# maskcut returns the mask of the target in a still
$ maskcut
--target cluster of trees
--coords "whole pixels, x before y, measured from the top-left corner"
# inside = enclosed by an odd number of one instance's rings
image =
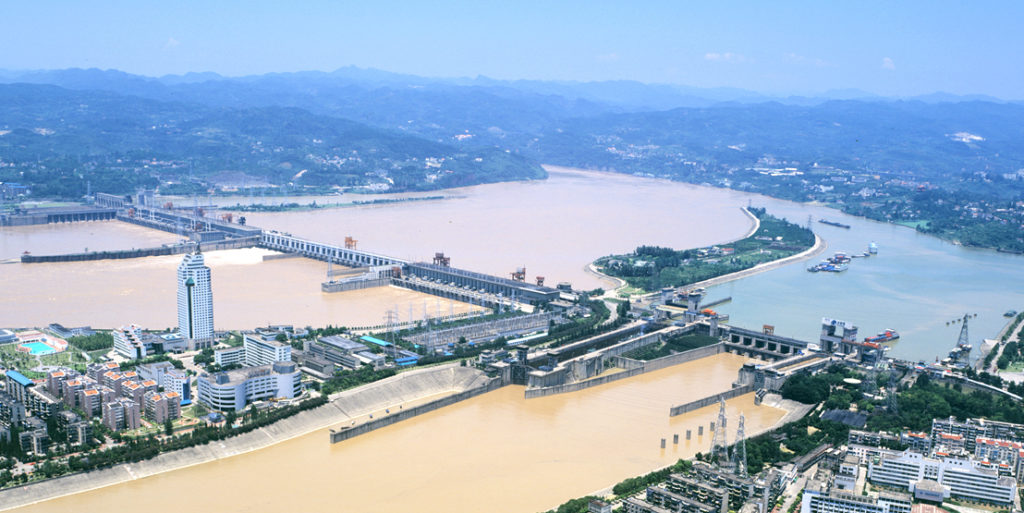
[[[120,363],[120,370],[124,371],[132,369],[140,365],[144,365],[161,362],[169,362],[177,369],[184,369],[184,364],[179,360],[173,358],[166,353],[164,354],[159,354],[147,357],[143,359],[126,361]]]
[[[898,414],[887,410],[883,411],[876,410],[876,414],[869,417],[868,428],[875,430],[895,430],[903,428],[921,431],[930,429],[931,419],[952,416],[963,419],[981,417],[1001,421],[1016,423],[1024,423],[1024,407],[1019,403],[1004,395],[978,391],[966,393],[959,386],[947,387],[935,382],[926,374],[922,374],[913,386],[899,392],[898,401]],[[1010,392],[1020,393],[1020,386],[1010,386]],[[1002,383],[998,377],[993,376],[992,384]]]
[[[1000,356],[997,361],[997,368],[1004,371],[1011,363],[1023,360],[1024,358],[1024,341],[1018,340],[1016,341],[1011,341],[1006,343]]]
[[[970,189],[959,183],[961,190],[929,189],[917,191],[909,190],[902,194],[870,206],[859,205],[855,203],[843,206],[843,211],[881,221],[919,221],[914,228],[919,232],[934,235],[945,239],[956,240],[967,246],[994,248],[1017,252],[1024,251],[1024,234],[1020,228],[1023,220],[1019,214],[1013,214],[1014,204],[1012,195],[1022,193],[1020,184],[1008,181],[1004,187],[989,189],[984,183],[970,182]],[[996,214],[1001,218],[988,218],[986,214]],[[979,212],[969,210],[968,206],[978,208]],[[1011,196],[1005,197],[1008,192]]]
[[[214,355],[214,350],[211,348],[204,348],[201,352],[193,357],[193,361],[197,364],[204,365],[212,364],[215,360]]]
[[[112,334],[108,332],[98,332],[92,335],[71,337],[67,341],[72,346],[83,351],[92,352],[90,351],[107,350],[113,348],[114,343]]]
[[[393,376],[398,372],[393,369],[383,369],[377,370],[365,365],[358,369],[351,371],[344,371],[324,382],[320,386],[320,391],[324,396],[328,396],[336,392],[356,387]]]
[[[222,440],[258,429],[306,410],[326,404],[327,398],[322,396],[308,399],[294,405],[262,411],[252,407],[243,414],[241,426],[232,426],[237,418],[234,412],[228,413],[226,424],[218,426],[198,426],[188,433],[178,436],[161,440],[152,435],[144,438],[128,439],[122,444],[104,449],[76,454],[69,457],[66,463],[62,463],[48,460],[41,464],[36,472],[48,477],[52,477],[74,472],[85,472],[124,463],[129,463],[150,459],[162,453]],[[13,476],[4,481],[4,473],[0,473],[0,487],[10,484],[25,483],[29,477]]]
[[[619,499],[636,493],[666,480],[671,473],[688,473],[692,468],[692,461],[680,459],[672,465],[643,475],[626,479],[616,484],[613,488],[613,492]],[[601,498],[594,496],[585,496],[568,501],[556,508],[545,513],[588,513],[589,501]]]
[[[845,442],[848,436],[849,427],[843,424],[823,419],[816,414],[782,426],[777,430],[746,440],[748,472],[753,475],[761,471],[765,466],[807,454],[823,443],[838,445]]]
[[[600,260],[606,273],[625,279],[630,285],[649,291],[668,286],[679,286],[693,283],[747,269],[759,264],[779,259],[811,247],[815,240],[811,230],[770,215],[762,208],[750,208],[751,212],[760,220],[760,228],[749,237],[731,243],[733,255],[699,258],[694,250],[677,250],[655,246],[639,246],[632,255],[607,257]]]
[[[781,389],[781,397],[807,404],[816,404],[827,400],[835,387],[840,384],[846,378],[859,378],[863,377],[843,366],[834,365],[826,371],[814,375],[799,373],[789,378]],[[845,403],[846,408],[855,400],[859,399],[858,395]]]
[[[667,479],[670,474],[675,473],[684,473],[689,472],[692,468],[692,461],[680,459],[671,466],[640,476],[626,479],[618,483],[614,486],[612,491],[616,496],[623,497],[631,495],[663,481]]]
[[[571,322],[553,326],[549,329],[549,335],[543,339],[534,342],[533,344],[548,343],[548,347],[557,347],[577,341],[584,338],[615,330],[629,322],[628,317],[620,316],[611,322],[602,325],[610,316],[610,311],[604,302],[600,300],[594,300],[587,303],[593,313],[588,317],[577,319]]]

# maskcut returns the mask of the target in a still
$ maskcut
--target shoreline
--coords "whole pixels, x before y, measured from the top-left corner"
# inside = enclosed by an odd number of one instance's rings
[[[815,244],[811,247],[804,251],[781,259],[763,263],[747,269],[694,283],[687,286],[693,288],[708,287],[718,285],[771,270],[780,267],[801,261],[809,259],[824,252],[828,247],[827,242],[815,233]]]
[[[654,180],[663,180],[673,183],[684,184],[696,187],[705,187],[749,195],[754,195],[778,201],[788,202],[793,204],[826,208],[840,214],[867,221],[906,228],[918,234],[931,237],[958,247],[1024,256],[1018,252],[1002,250],[998,247],[982,246],[969,246],[961,244],[958,240],[941,236],[935,233],[918,231],[912,226],[896,222],[878,220],[868,217],[847,212],[821,201],[813,201],[803,202],[776,197],[765,192],[753,191],[745,191],[708,184],[701,184],[661,177],[645,176],[611,170],[590,169],[564,166],[552,164],[541,164],[548,173],[553,169],[559,172],[573,173],[590,173],[616,175],[649,179]]]
[[[122,463],[88,472],[79,472],[0,490],[0,511],[8,511],[64,497],[93,491],[258,451],[335,426],[399,405],[406,406],[437,399],[439,395],[449,396],[459,393],[454,387],[455,380],[453,376],[453,388],[445,392],[424,395],[413,399],[359,405],[359,394],[373,394],[374,389],[398,384],[405,379],[420,374],[440,374],[452,369],[453,375],[464,369],[456,363],[404,373],[337,393],[324,405],[302,412],[269,425],[234,437],[162,453],[151,459],[128,463]],[[351,399],[354,404],[345,404],[345,399]],[[391,390],[400,396],[399,391]]]
[[[780,259],[759,264],[753,267],[676,288],[705,288],[726,283],[764,272],[787,265],[812,258],[824,252],[828,247],[827,241],[815,233],[815,243],[811,247],[799,253]],[[604,274],[597,270],[592,261],[585,270],[603,279],[616,280],[622,283],[613,290],[607,291],[603,297],[607,297],[611,294],[629,285],[625,280]],[[647,297],[658,293],[656,291],[642,294],[637,294],[636,297]],[[759,228],[759,222],[751,233],[740,239],[748,237]],[[752,216],[744,207],[743,211]]]

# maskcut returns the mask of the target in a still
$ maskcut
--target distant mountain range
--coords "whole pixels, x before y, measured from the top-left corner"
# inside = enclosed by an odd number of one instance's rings
[[[152,154],[164,159],[193,159],[190,171],[244,170],[278,183],[294,179],[309,184],[355,184],[377,169],[399,176],[398,188],[428,188],[543,176],[537,162],[678,175],[669,168],[695,162],[706,168],[752,166],[770,162],[901,173],[939,183],[952,183],[970,173],[1012,173],[1024,166],[1024,104],[982,96],[961,96],[939,93],[911,98],[885,98],[854,90],[831,91],[814,97],[776,97],[739,89],[709,89],[619,81],[589,83],[471,78],[436,79],[349,67],[330,72],[275,73],[256,76],[226,77],[210,72],[152,78],[111,70],[0,71],[0,105],[0,159],[15,160],[59,156]],[[446,173],[440,177],[422,163],[428,158],[447,158]],[[321,162],[357,153],[362,162]],[[269,144],[279,148],[269,155],[265,150]],[[296,168],[309,171],[295,179]]]

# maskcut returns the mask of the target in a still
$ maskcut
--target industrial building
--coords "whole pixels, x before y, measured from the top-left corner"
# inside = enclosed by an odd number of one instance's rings
[[[420,262],[407,264],[404,271],[410,275],[471,290],[476,290],[509,298],[525,303],[536,304],[559,299],[561,293],[556,289],[534,284],[523,281],[513,280],[437,264]]]

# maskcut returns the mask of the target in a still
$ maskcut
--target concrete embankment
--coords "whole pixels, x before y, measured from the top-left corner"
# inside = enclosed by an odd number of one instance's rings
[[[695,283],[688,286],[688,288],[705,288],[750,276],[756,274],[797,262],[806,260],[820,254],[826,250],[829,245],[820,237],[815,234],[815,244],[811,247],[804,251],[788,257],[773,261],[760,264],[748,269],[743,270]]]
[[[750,393],[754,391],[753,385],[745,385],[707,397],[672,407],[670,410],[670,416],[677,416],[708,406],[718,403],[721,400],[727,400]]]
[[[148,460],[85,473],[80,473],[0,491],[0,511],[17,508],[55,498],[96,489],[237,455],[260,449],[319,430],[360,419],[369,413],[412,403],[425,398],[447,394],[458,394],[469,390],[488,386],[491,381],[482,371],[455,365],[448,365],[406,372],[387,379],[333,395],[327,404],[298,414],[257,430],[227,439],[164,454]]]
[[[330,430],[330,443],[337,443],[410,418],[439,409],[494,390],[504,385],[499,378],[493,378],[474,385],[468,389],[412,408],[404,409],[353,427],[343,427],[338,430]]]
[[[805,251],[778,260],[762,263],[751,268],[693,283],[685,286],[686,289],[705,288],[729,282],[764,272],[780,267],[794,263],[807,260],[823,253],[828,247],[827,241],[815,234],[815,243]],[[587,268],[588,272],[609,280],[618,280],[618,285],[613,291],[607,291],[603,297],[614,297],[614,292],[626,286],[626,281],[612,277],[601,272],[591,263]],[[636,296],[637,297],[651,297],[659,293],[657,291]]]
[[[583,381],[573,383],[540,388],[526,389],[524,398],[529,399],[564,393],[574,392],[627,378],[641,374],[715,355],[725,351],[723,342],[643,362],[618,356],[613,357],[616,366],[626,370],[622,372],[605,376],[600,376]]]

